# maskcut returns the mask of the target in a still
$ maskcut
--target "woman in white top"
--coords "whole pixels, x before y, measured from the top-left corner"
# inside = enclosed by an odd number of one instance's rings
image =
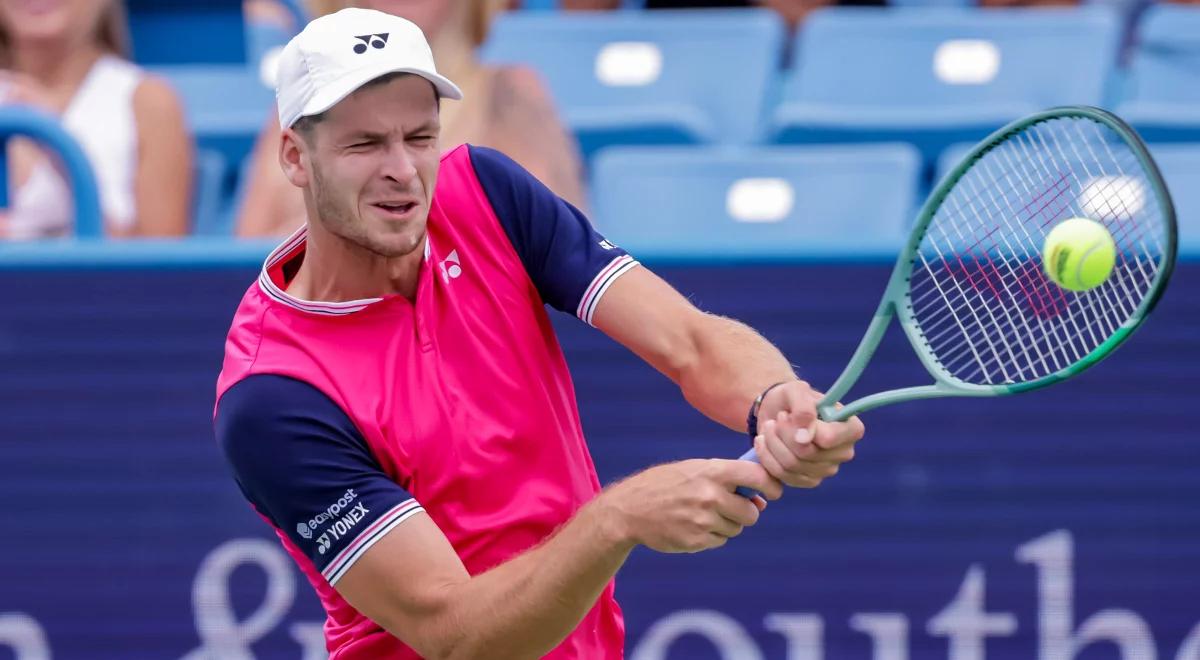
[[[192,144],[178,97],[166,83],[149,75],[125,59],[128,53],[124,5],[120,0],[0,0],[0,104],[26,104],[59,116],[66,130],[80,143],[96,175],[106,233],[110,236],[175,236],[187,233],[193,172]],[[0,211],[0,239],[24,239],[65,235],[73,232],[73,209],[67,180],[54,161],[27,139],[13,139],[9,144],[9,207]]]

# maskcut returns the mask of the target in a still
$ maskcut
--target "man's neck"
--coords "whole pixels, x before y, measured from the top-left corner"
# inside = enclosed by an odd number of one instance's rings
[[[423,238],[421,245],[407,255],[392,258],[384,257],[363,248],[310,223],[304,259],[300,269],[287,288],[289,294],[302,300],[326,302],[343,302],[394,295],[401,295],[412,301],[415,297],[427,237]]]

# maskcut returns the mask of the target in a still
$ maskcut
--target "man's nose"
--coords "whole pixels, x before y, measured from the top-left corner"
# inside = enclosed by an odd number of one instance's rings
[[[386,154],[381,173],[386,178],[406,184],[412,180],[417,174],[415,164],[402,143],[391,145]]]

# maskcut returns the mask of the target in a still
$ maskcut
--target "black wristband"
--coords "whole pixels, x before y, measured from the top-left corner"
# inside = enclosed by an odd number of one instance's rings
[[[771,385],[761,392],[755,399],[751,405],[747,419],[747,432],[752,444],[757,434],[758,416],[758,412],[762,402],[769,392],[776,387],[790,381],[781,381]]]

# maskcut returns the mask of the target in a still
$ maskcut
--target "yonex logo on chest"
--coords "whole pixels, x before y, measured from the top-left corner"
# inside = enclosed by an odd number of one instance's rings
[[[356,43],[353,47],[353,51],[357,54],[364,54],[368,49],[368,45],[377,49],[381,49],[385,47],[390,33],[378,33],[380,34],[359,35],[354,38],[361,43]]]
[[[444,282],[448,282],[452,279],[458,278],[463,273],[462,269],[460,259],[456,249],[451,251],[449,255],[440,264],[442,275]]]

